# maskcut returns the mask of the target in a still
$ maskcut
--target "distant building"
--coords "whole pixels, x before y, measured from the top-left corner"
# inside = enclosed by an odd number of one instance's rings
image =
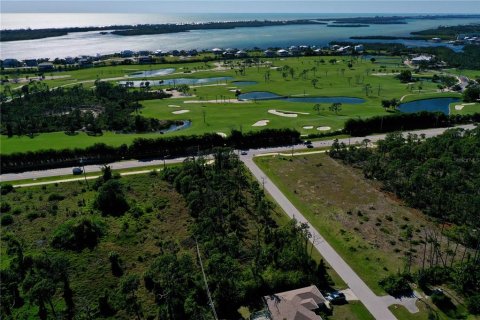
[[[147,55],[148,56],[139,56],[138,59],[138,63],[141,64],[148,64],[153,62],[153,61],[152,57]]]
[[[343,46],[345,47],[341,47],[336,50],[338,53],[345,54],[350,52],[352,48],[351,46]]]
[[[268,310],[266,313],[266,317],[271,320],[323,320],[315,311],[327,307],[328,303],[327,301],[315,285],[312,286],[262,297]]]
[[[173,50],[169,52],[171,53],[170,54],[173,56],[180,56],[180,51],[178,50]]]
[[[16,59],[6,59],[2,61],[2,67],[7,68],[12,68],[21,67],[22,65],[22,63]]]
[[[53,63],[49,62],[43,62],[38,64],[38,70],[41,72],[51,71],[55,69]]]
[[[37,67],[38,65],[38,61],[35,59],[25,59],[24,62],[27,67]]]
[[[420,55],[411,59],[411,63],[414,65],[419,65],[423,63],[430,63],[432,61],[433,57],[428,55]]]
[[[266,57],[273,57],[275,56],[275,52],[271,50],[268,50],[264,51],[265,58]]]
[[[212,48],[212,53],[216,54],[214,55],[219,55],[223,54],[224,50],[223,50],[219,48],[214,48],[213,50]]]
[[[156,50],[154,53],[155,56],[161,56],[165,55],[163,51],[161,50]]]
[[[78,61],[78,65],[81,67],[91,67],[93,66],[92,59],[86,58],[80,58]]]
[[[150,55],[151,52],[150,51],[142,50],[138,52],[138,56],[146,56]]]
[[[242,50],[240,50],[235,53],[235,57],[240,58],[244,58],[248,56],[247,52]]]
[[[432,42],[439,43],[443,40],[442,39],[437,37],[435,37],[431,39]]]
[[[364,52],[364,45],[360,44],[355,46],[354,45],[354,50],[356,53],[360,53]]]
[[[287,50],[281,49],[276,52],[277,56],[284,57],[285,57],[289,56],[289,52]]]
[[[70,65],[75,63],[75,59],[74,58],[69,56],[70,57],[66,57],[65,59],[65,63],[67,64],[71,64]]]
[[[120,52],[120,55],[125,58],[132,57],[133,57],[135,53],[133,52],[135,51],[129,50],[124,50]]]

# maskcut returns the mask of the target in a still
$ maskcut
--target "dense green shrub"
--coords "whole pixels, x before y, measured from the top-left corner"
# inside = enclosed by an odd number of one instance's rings
[[[1,221],[1,225],[4,226],[10,225],[14,222],[13,217],[9,214],[4,214],[3,216],[2,214]]]
[[[103,222],[97,218],[82,217],[77,219],[69,221],[61,225],[55,230],[51,241],[51,245],[56,248],[80,251],[85,248],[93,249],[96,246],[100,239],[105,233],[105,226]]]
[[[469,312],[476,315],[480,314],[480,294],[476,294],[469,297],[467,297],[467,307]]]
[[[115,180],[109,180],[100,187],[96,198],[94,203],[94,207],[99,210],[105,215],[119,216],[124,214],[129,208],[127,201],[125,198],[123,190],[122,185],[119,181]]]
[[[48,200],[49,201],[60,201],[65,199],[65,196],[60,194],[54,193],[53,193],[49,195]]]
[[[398,274],[396,275],[390,275],[383,279],[379,281],[380,286],[388,293],[393,296],[396,297],[404,296],[408,296],[412,294],[412,290],[409,283],[407,275]]]
[[[14,191],[14,189],[13,185],[9,184],[4,184],[0,185],[0,191],[1,195],[5,195],[13,191]]]
[[[0,205],[0,212],[3,213],[9,212],[11,209],[11,207],[9,203],[7,202],[2,202]]]

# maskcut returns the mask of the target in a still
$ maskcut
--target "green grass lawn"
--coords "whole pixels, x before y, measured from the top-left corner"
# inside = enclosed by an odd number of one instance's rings
[[[200,78],[229,76],[234,79],[213,85],[192,86],[190,94],[194,96],[141,102],[143,107],[140,111],[140,115],[165,120],[192,120],[192,127],[164,135],[185,135],[218,132],[229,134],[232,129],[247,131],[269,128],[290,128],[298,130],[303,134],[318,133],[317,127],[329,127],[333,130],[342,129],[346,119],[388,114],[381,106],[381,100],[404,97],[405,101],[435,97],[452,96],[452,93],[437,93],[436,83],[423,80],[421,92],[416,86],[413,91],[405,84],[400,83],[392,73],[407,68],[400,64],[386,64],[392,59],[380,59],[375,64],[361,59],[353,60],[353,68],[348,68],[349,57],[303,57],[299,58],[274,58],[258,66],[253,64],[246,68],[245,75],[238,71],[238,61],[234,60],[220,69],[214,69],[221,62],[170,64],[112,66],[60,72],[51,75],[67,75],[71,77],[44,81],[51,87],[82,82],[86,86],[92,86],[95,79],[107,79],[121,77],[136,71],[175,68],[175,74],[145,79]],[[55,149],[85,147],[100,142],[115,146],[131,143],[136,137],[161,137],[157,133],[137,134],[115,134],[107,131],[101,137],[89,137],[82,133],[75,136],[68,136],[61,132],[38,134],[32,139],[26,136],[9,138],[5,136],[0,137],[1,153],[6,154],[51,148]],[[210,100],[235,99],[234,90],[238,88],[243,92],[258,91],[267,91],[286,96],[319,96],[323,97],[340,96],[356,97],[365,99],[364,103],[356,105],[344,104],[338,114],[329,110],[330,103],[321,104],[319,113],[313,109],[315,103],[289,102],[276,100],[245,103],[215,103],[205,102]],[[294,119],[268,113],[270,109],[307,113],[298,115]],[[238,80],[257,81],[256,85],[238,86],[231,82]],[[251,127],[258,120],[269,120],[268,125],[263,127]],[[293,78],[288,71],[285,75],[281,70],[285,65],[294,69]],[[432,76],[431,72],[415,74],[416,77],[428,78]],[[188,110],[188,113],[180,114],[171,113],[180,110]],[[311,82],[314,78],[319,80],[315,87]],[[337,61],[334,65],[327,61],[333,58]],[[181,108],[172,108],[168,105],[177,105]],[[465,108],[464,113],[474,108]],[[303,129],[310,125],[313,129]],[[304,70],[309,71],[302,77]],[[267,74],[270,80],[265,81]],[[145,80],[139,78],[131,80]]]

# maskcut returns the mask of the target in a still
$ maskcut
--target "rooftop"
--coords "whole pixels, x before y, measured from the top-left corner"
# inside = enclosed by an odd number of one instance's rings
[[[271,316],[271,320],[322,320],[322,318],[313,311],[320,308],[326,301],[324,297],[315,285],[307,287],[266,296],[264,298]]]

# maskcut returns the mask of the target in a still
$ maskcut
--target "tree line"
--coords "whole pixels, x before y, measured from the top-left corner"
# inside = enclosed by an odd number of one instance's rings
[[[480,121],[480,113],[461,115],[446,115],[443,113],[419,112],[417,113],[399,113],[383,116],[376,116],[364,119],[360,118],[353,118],[346,120],[344,128],[344,132],[354,136],[363,136],[374,133],[383,133],[395,131],[421,129],[431,128],[448,127],[457,124],[474,123]]]
[[[139,138],[134,140],[132,144],[128,146],[125,144],[115,147],[101,143],[82,149],[78,148],[72,149],[54,150],[52,149],[2,155],[1,169],[3,173],[43,169],[57,167],[80,166],[80,159],[85,164],[99,164],[126,159],[164,158],[197,155],[201,153],[209,153],[213,148],[226,146],[239,149],[281,146],[295,144],[300,141],[300,133],[290,129],[266,129],[261,131],[244,133],[234,130],[229,137],[224,138],[216,134],[210,134],[187,136],[181,136],[152,139]]]

